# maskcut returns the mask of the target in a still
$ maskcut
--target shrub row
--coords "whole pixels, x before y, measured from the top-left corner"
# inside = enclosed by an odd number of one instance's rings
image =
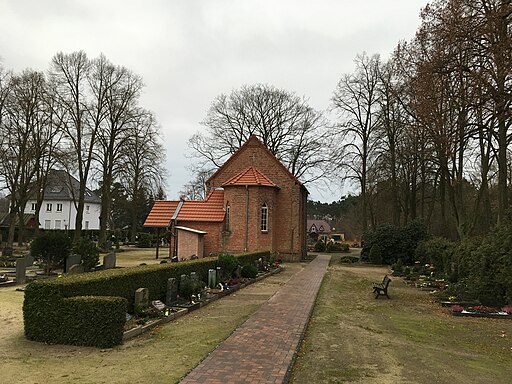
[[[167,287],[167,280],[172,277],[179,279],[182,274],[188,275],[192,272],[196,272],[200,280],[207,281],[208,270],[217,268],[217,258],[205,258],[191,261],[106,270],[87,274],[73,275],[59,278],[40,280],[27,284],[23,308],[26,337],[31,340],[53,343],[84,345],[103,347],[120,344],[122,340],[122,330],[125,320],[125,313],[134,311],[134,292],[141,287],[149,288],[149,300],[164,300]],[[260,258],[269,258],[268,251],[236,256],[241,264],[252,264]]]

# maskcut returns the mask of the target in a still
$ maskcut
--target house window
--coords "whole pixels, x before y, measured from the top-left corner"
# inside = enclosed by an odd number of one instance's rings
[[[44,228],[46,229],[50,229],[51,227],[51,220],[45,220],[44,224]]]
[[[58,212],[62,212],[62,205],[61,203],[57,203],[56,210]]]
[[[36,211],[36,203],[31,203],[31,211]]]
[[[85,228],[83,229],[88,230],[89,228],[89,221],[85,221]]]
[[[46,207],[46,211],[48,212],[51,212],[52,210],[52,203],[47,203]]]
[[[230,207],[229,202],[226,206],[226,212],[225,225],[225,229],[228,230],[230,229]]]
[[[268,207],[266,203],[265,202],[262,206],[261,211],[261,231],[263,232],[267,232],[268,230]]]
[[[55,220],[55,229],[61,229],[61,220]]]
[[[86,207],[86,213],[89,213],[90,211],[90,205],[86,205],[85,209]]]

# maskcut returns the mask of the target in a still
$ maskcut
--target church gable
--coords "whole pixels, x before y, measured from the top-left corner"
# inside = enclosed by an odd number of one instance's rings
[[[280,187],[283,184],[293,184],[302,185],[295,176],[289,172],[287,168],[270,152],[256,136],[253,135],[214,173],[206,183],[211,188],[216,187],[220,187],[236,175],[251,167],[263,172],[264,176],[269,179],[270,183],[273,183]]]

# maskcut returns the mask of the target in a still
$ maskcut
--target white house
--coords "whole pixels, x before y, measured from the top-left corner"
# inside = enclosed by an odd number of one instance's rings
[[[39,227],[45,229],[74,230],[77,211],[75,204],[79,189],[79,182],[65,171],[61,170],[52,170],[48,178],[48,183],[44,191],[44,195],[43,200],[39,214]],[[99,230],[100,224],[101,199],[93,192],[86,187],[84,210],[82,225],[82,229],[87,230]],[[36,208],[36,201],[35,198],[28,201],[25,210],[25,214],[35,214]]]

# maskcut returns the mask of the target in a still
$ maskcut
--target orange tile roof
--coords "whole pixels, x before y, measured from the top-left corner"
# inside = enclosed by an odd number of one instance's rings
[[[177,221],[196,221],[219,222],[223,222],[225,214],[224,207],[224,191],[221,189],[213,189],[205,200],[199,201],[192,200],[184,202],[177,216]]]
[[[273,187],[279,187],[256,168],[254,166],[250,166],[233,177],[225,182],[222,186],[239,185],[253,185]]]
[[[145,221],[144,226],[147,227],[165,227],[169,226],[172,217],[178,205],[179,201],[171,201],[157,200],[154,204],[150,212]]]

